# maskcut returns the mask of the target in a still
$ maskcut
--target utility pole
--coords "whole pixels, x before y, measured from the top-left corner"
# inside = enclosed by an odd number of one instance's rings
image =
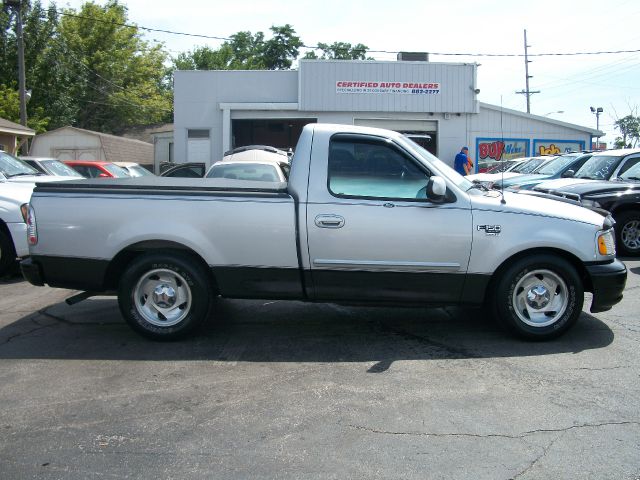
[[[531,113],[530,110],[530,99],[531,95],[536,93],[540,93],[540,91],[531,91],[529,87],[529,79],[533,77],[529,75],[529,69],[528,64],[532,62],[528,60],[528,51],[527,36],[527,32],[525,28],[524,34],[525,70],[526,90],[518,91],[514,93],[527,95],[526,96],[527,113]]]
[[[22,19],[22,0],[5,0],[4,3],[6,6],[10,6],[14,8],[16,12],[16,27],[18,54],[18,78],[19,98],[20,120],[21,125],[27,127],[26,92],[26,79],[25,70],[24,47],[23,22]],[[21,147],[23,155],[24,154],[28,153],[26,140]]]

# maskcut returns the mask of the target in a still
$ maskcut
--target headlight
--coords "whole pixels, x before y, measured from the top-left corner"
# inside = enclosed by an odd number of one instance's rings
[[[517,191],[521,189],[522,187],[519,185],[512,185],[506,188],[508,189],[505,190],[513,191]]]
[[[581,205],[585,207],[597,208],[601,208],[601,206],[597,201],[588,199],[582,199],[581,201]]]
[[[616,254],[614,234],[612,229],[602,232],[600,232],[597,238],[598,251],[600,255],[607,256],[612,256]]]

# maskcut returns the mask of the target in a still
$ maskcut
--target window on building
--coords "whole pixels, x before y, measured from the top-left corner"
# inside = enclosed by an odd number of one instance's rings
[[[348,135],[334,135],[330,145],[328,169],[328,182],[331,193],[336,196],[412,200],[426,197],[425,191],[430,175],[427,171],[406,154],[396,147],[384,141],[367,137]]]

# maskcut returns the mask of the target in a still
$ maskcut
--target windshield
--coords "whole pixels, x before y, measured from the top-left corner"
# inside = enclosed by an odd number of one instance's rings
[[[620,175],[618,178],[624,180],[640,181],[640,163],[636,163],[636,164]]]
[[[510,170],[508,171],[515,173],[528,174],[533,172],[537,168],[549,159],[547,158],[533,158],[523,162]]]
[[[606,180],[610,178],[620,160],[621,157],[617,156],[613,156],[597,155],[599,156],[594,156],[590,159],[576,172],[575,177],[580,178],[602,180]]]
[[[127,167],[127,169],[131,177],[153,176],[154,176],[154,174],[145,168],[138,165],[135,165]]]
[[[535,173],[539,174],[550,175],[554,175],[558,173],[573,162],[580,155],[576,154],[577,155],[565,155],[558,157],[551,161],[546,164],[542,165]]]
[[[410,140],[413,148],[420,156],[430,164],[437,168],[438,172],[452,182],[459,188],[466,191],[475,186],[473,183],[457,172],[451,167],[443,162],[428,151],[416,143]]]
[[[58,176],[67,176],[78,177],[83,178],[81,174],[74,170],[72,168],[57,160],[43,160],[41,162],[46,170],[52,174]]]
[[[117,178],[128,177],[130,176],[126,170],[116,165],[112,164],[103,164],[104,168],[115,177]]]
[[[207,174],[205,178],[225,178],[245,180],[262,181],[277,182],[281,181],[276,168],[272,165],[246,162],[235,164],[225,163],[220,163],[213,165]]]
[[[493,165],[488,168],[487,169],[485,173],[500,173],[506,171],[511,167],[516,165],[515,164],[519,162],[514,160],[513,160],[510,160],[506,161],[501,161],[497,162]]]
[[[0,152],[0,171],[5,177],[10,178],[15,176],[28,175],[39,175],[41,173],[24,162],[4,152]]]

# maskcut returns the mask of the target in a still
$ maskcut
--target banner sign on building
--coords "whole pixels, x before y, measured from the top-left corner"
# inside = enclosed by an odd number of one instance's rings
[[[476,153],[477,157],[478,171],[483,172],[494,163],[499,161],[510,160],[529,156],[529,139],[501,138],[476,138]]]
[[[336,81],[336,93],[341,94],[392,94],[415,95],[433,95],[440,94],[440,83],[434,82],[397,82],[375,81]]]
[[[585,150],[585,142],[578,140],[556,140],[534,139],[533,142],[533,149],[534,155],[559,155],[565,153]]]

